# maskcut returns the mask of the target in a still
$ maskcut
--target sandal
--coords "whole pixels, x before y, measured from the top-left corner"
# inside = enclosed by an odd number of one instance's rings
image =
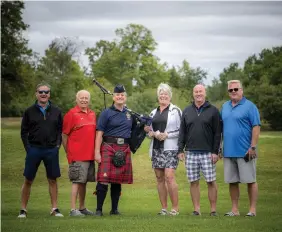
[[[172,209],[169,213],[169,215],[174,216],[175,216],[179,215],[179,211],[177,211],[174,209]]]
[[[167,210],[165,209],[161,209],[161,210],[158,214],[158,215],[162,215],[163,216],[168,214]]]
[[[226,216],[230,216],[231,217],[236,216],[240,216],[239,212],[238,214],[235,214],[235,213],[231,211],[232,212],[228,212],[223,215]]]

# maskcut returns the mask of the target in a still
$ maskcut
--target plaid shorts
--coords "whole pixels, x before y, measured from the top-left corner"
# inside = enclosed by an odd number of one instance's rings
[[[187,177],[190,183],[196,181],[200,179],[200,172],[201,170],[206,181],[207,182],[211,182],[216,180],[216,165],[212,163],[211,156],[211,152],[205,153],[187,151],[186,153],[185,164]]]

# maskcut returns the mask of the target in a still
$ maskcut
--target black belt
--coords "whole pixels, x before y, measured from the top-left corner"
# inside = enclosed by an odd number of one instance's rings
[[[110,143],[118,144],[121,145],[125,144],[129,144],[130,140],[131,139],[126,138],[110,137],[103,137],[103,142]]]

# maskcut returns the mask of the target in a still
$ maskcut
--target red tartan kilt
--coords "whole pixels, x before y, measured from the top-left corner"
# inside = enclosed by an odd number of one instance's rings
[[[115,183],[125,184],[132,184],[133,182],[132,164],[131,157],[131,152],[128,144],[119,145],[110,143],[102,143],[101,148],[101,162],[98,166],[97,179],[98,182]],[[115,167],[112,162],[112,158],[114,154],[114,152],[119,150],[124,151],[126,154],[126,162],[124,166],[120,167]]]

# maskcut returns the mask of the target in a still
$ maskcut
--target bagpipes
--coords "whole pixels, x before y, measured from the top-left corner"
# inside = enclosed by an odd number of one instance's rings
[[[144,127],[146,126],[150,126],[152,122],[152,118],[148,116],[138,113],[132,110],[127,107],[125,107],[126,111],[131,114],[131,115],[133,119],[133,123],[132,128],[130,142],[130,149],[132,153],[135,153],[140,146],[144,140],[146,136],[146,132],[144,131]],[[104,96],[104,104],[106,110],[106,101],[105,96],[106,94],[110,95],[114,95],[104,87],[94,78],[93,81],[100,89],[103,92]]]

